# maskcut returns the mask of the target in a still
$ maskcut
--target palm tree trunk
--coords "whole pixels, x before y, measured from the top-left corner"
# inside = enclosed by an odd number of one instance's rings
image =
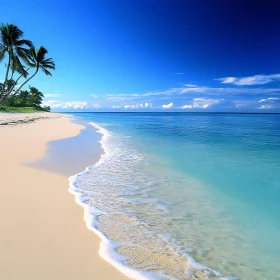
[[[0,95],[1,98],[3,99],[5,96],[5,89],[8,76],[11,62],[11,58],[9,54],[9,56],[8,65],[6,73],[4,82],[2,92]]]
[[[14,88],[17,84],[20,78],[21,78],[25,75],[22,74],[22,75],[18,77],[14,84],[9,91],[7,95],[8,96],[9,96],[11,92],[12,92]],[[25,71],[29,71],[31,69],[29,68]],[[11,78],[12,80],[12,77]]]
[[[18,81],[19,81],[19,79],[23,77],[23,73],[22,75],[18,77],[14,84],[7,94],[3,94],[2,99],[1,97],[0,103],[4,102],[2,103],[4,104],[8,96],[10,95]]]
[[[10,78],[11,81],[13,78],[14,72],[16,71],[12,70],[12,74]]]
[[[12,96],[16,95],[26,83],[28,83],[37,73],[39,69],[40,68],[37,68],[34,74],[21,85]]]
[[[22,87],[32,79],[37,73],[39,69],[38,67],[34,74],[21,85],[11,96],[11,99],[20,91]],[[0,101],[4,104],[8,96],[10,95],[11,91]],[[21,76],[16,80],[18,81],[22,76]]]
[[[10,66],[11,62],[11,58],[9,53],[9,57],[8,64],[6,74],[3,87],[3,91],[5,91],[5,88],[8,77]]]

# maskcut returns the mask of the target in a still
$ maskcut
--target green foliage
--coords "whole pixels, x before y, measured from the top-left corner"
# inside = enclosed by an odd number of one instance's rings
[[[16,26],[12,24],[2,24],[0,28],[0,63],[6,58],[7,60],[7,64],[5,64],[6,72],[3,83],[0,83],[0,104],[5,105],[13,105],[18,107],[33,106],[40,106],[42,102],[43,94],[35,88],[30,87],[29,91],[21,90],[38,72],[40,69],[47,75],[52,75],[50,69],[55,70],[55,64],[52,58],[46,58],[47,51],[43,46],[39,47],[36,51],[31,41],[23,39],[23,32]],[[18,84],[19,80],[25,77],[25,81],[15,90],[15,88]],[[28,79],[29,72],[28,71],[34,67],[35,71]]]
[[[11,96],[7,99],[7,104],[8,102],[9,106],[16,107],[40,107],[44,96],[42,92],[40,92],[37,88],[33,87],[30,86],[29,90],[21,90],[18,94]]]
[[[5,105],[1,105],[0,103],[0,112],[7,112],[9,108],[9,107]]]
[[[55,69],[55,64],[51,58],[46,58],[46,55],[48,51],[43,47],[41,45],[36,51],[34,47],[31,47],[28,51],[26,55],[27,61],[27,65],[31,67],[34,67],[39,68],[47,75],[53,75],[46,69]]]
[[[16,86],[15,85],[15,81],[12,79],[10,79],[6,81],[6,86],[9,91],[12,87]]]
[[[18,113],[27,113],[44,112],[48,112],[50,111],[45,108],[39,107],[11,107],[0,105],[0,112]]]
[[[33,46],[32,42],[28,40],[22,39],[23,33],[18,27],[12,24],[5,24],[7,25],[2,24],[0,30],[1,45],[1,49],[0,60],[4,58],[7,53],[9,57],[8,67],[7,68],[7,72],[4,84],[5,84],[11,66],[12,71],[16,71],[21,74],[22,74],[26,77],[28,73],[25,70],[21,60],[25,62],[27,58],[25,52],[29,50],[25,46],[32,48]]]
[[[50,112],[51,110],[50,106],[44,106],[42,107],[45,111]]]
[[[44,47],[40,46],[36,52],[34,47],[31,47],[26,53],[26,61],[27,65],[31,68],[36,68],[36,70],[34,74],[23,83],[15,93],[19,92],[19,90],[37,74],[40,69],[47,75],[52,76],[51,72],[48,71],[48,69],[55,69],[55,64],[51,58],[46,58],[45,55],[47,54],[47,50]]]

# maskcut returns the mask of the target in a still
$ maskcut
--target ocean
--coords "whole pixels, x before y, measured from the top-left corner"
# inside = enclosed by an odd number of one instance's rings
[[[76,201],[85,207],[85,218],[88,227],[97,233],[102,239],[100,254],[125,274],[137,279],[280,279],[280,114],[229,114],[207,113],[72,113],[79,121],[89,123],[94,126],[102,136],[101,144],[104,152],[100,160],[81,173],[75,175],[70,178],[70,191],[76,195]]]

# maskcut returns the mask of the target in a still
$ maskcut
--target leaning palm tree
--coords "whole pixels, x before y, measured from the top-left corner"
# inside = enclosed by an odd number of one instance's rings
[[[23,33],[18,27],[12,24],[8,24],[4,25],[2,23],[0,30],[0,63],[5,57],[8,53],[8,61],[7,68],[3,85],[3,88],[2,92],[5,91],[6,84],[8,79],[9,72],[12,68],[12,76],[15,71],[26,77],[28,74],[23,65],[20,59],[24,60],[25,62],[27,58],[26,54],[28,49],[23,46],[33,47],[32,42],[28,40],[22,39]]]
[[[55,70],[55,64],[52,59],[53,58],[46,58],[45,55],[47,54],[47,50],[43,47],[41,46],[35,52],[35,48],[31,47],[26,53],[27,58],[26,62],[30,68],[36,68],[36,69],[33,75],[26,80],[13,94],[13,96],[17,94],[25,84],[26,84],[37,74],[40,69],[47,75],[48,75],[52,76],[51,72],[48,71],[48,69],[52,69]]]

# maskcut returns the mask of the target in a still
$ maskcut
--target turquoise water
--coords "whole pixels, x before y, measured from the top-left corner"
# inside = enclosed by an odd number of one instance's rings
[[[87,198],[83,201],[98,211],[95,227],[111,241],[111,247],[117,254],[110,253],[111,258],[115,258],[120,266],[128,266],[138,271],[145,279],[226,279],[280,279],[280,115],[246,114],[124,113],[77,113],[73,115],[83,121],[91,122],[99,127],[104,135],[102,142],[105,153],[100,162],[76,178],[75,187]]]

